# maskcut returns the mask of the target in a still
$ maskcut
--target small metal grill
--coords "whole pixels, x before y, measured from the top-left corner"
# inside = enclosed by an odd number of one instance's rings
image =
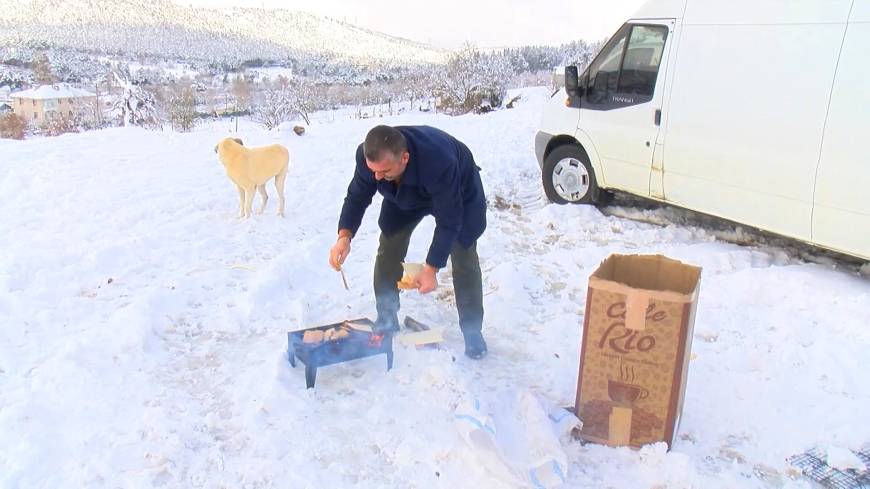
[[[859,471],[853,470],[842,470],[832,467],[825,462],[827,458],[825,452],[817,447],[789,458],[788,462],[800,470],[808,478],[818,483],[823,487],[833,489],[870,489],[870,470]],[[870,467],[870,443],[854,454],[864,463],[865,467]]]
[[[343,338],[315,343],[304,343],[305,332],[319,330],[324,331],[340,327],[349,322],[370,326],[374,326],[373,322],[365,317],[341,323],[329,324],[301,330],[288,332],[288,360],[292,367],[296,366],[297,359],[305,365],[306,388],[313,388],[316,380],[316,372],[319,367],[380,354],[385,354],[387,358],[387,371],[393,367],[392,332],[379,335],[369,332],[346,328],[347,334]]]

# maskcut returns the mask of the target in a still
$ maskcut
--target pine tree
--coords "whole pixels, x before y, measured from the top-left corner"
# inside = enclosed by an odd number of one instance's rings
[[[38,55],[32,63],[31,67],[34,73],[36,82],[40,84],[51,84],[56,82],[57,78],[52,71],[51,65],[48,56],[43,52]]]

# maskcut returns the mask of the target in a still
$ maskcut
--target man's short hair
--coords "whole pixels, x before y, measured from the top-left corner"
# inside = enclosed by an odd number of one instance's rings
[[[407,151],[407,143],[403,134],[398,130],[392,127],[384,125],[378,125],[370,130],[365,139],[363,149],[365,157],[367,161],[380,161],[384,156],[385,151],[395,157],[400,157],[403,153]]]

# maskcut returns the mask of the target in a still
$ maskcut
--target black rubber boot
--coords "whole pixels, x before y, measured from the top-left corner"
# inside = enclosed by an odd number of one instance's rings
[[[473,330],[469,331],[462,331],[465,339],[465,355],[472,359],[482,359],[487,353],[487,345],[480,331]]]

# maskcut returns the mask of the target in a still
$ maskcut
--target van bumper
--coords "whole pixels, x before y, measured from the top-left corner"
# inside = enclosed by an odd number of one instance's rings
[[[554,135],[541,131],[537,131],[534,138],[535,152],[536,158],[538,162],[541,169],[543,169],[544,161],[544,154],[548,144],[553,139]]]

